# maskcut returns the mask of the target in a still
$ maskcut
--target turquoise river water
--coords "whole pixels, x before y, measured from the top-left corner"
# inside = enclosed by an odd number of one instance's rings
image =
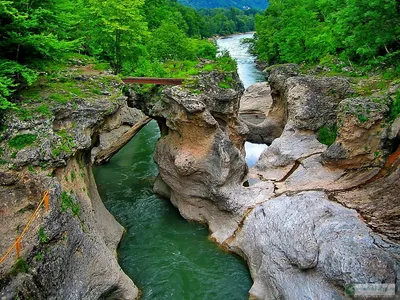
[[[124,271],[138,286],[142,293],[142,300],[243,300],[248,299],[248,292],[252,284],[251,278],[245,262],[237,256],[225,252],[208,239],[208,230],[205,226],[184,220],[168,200],[162,199],[153,194],[152,187],[154,179],[158,172],[157,167],[153,160],[153,153],[159,134],[157,123],[153,120],[145,127],[107,164],[95,168],[94,173],[100,194],[107,208],[126,229],[118,251],[119,262]],[[244,46],[237,43],[242,36],[229,37],[232,46],[230,50],[232,57],[239,50],[242,56]],[[246,65],[247,70],[252,71],[242,74],[248,82],[260,80],[260,75],[253,69]],[[249,153],[249,165],[260,152],[250,145],[245,145]],[[224,46],[229,46],[228,39],[222,39]],[[249,59],[245,59],[245,61],[248,65]]]

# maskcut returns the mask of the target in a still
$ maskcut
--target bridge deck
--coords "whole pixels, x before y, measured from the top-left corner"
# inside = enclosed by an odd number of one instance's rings
[[[126,78],[122,79],[123,82],[127,84],[133,83],[144,84],[152,84],[171,85],[180,85],[183,83],[184,79],[180,78],[161,78],[141,77],[129,77],[131,78]]]

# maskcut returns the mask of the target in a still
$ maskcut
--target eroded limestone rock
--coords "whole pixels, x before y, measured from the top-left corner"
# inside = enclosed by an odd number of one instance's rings
[[[370,229],[360,221],[356,211],[345,208],[338,204],[330,202],[325,194],[321,192],[306,192],[290,196],[282,196],[266,202],[258,206],[249,214],[231,247],[242,253],[247,260],[255,282],[250,292],[257,299],[298,299],[315,298],[320,299],[322,294],[324,299],[343,299],[344,285],[362,282],[373,283],[396,283],[396,270],[394,260],[375,244],[374,237]]]
[[[95,143],[98,132],[116,130],[123,124],[130,125],[135,122],[135,112],[126,107],[126,97],[122,95],[120,82],[116,77],[108,76],[106,80],[100,76],[83,75],[77,79],[93,82],[103,87],[102,95],[94,93],[85,99],[77,98],[65,105],[57,104],[51,107],[51,115],[42,115],[26,120],[20,119],[16,113],[9,113],[4,120],[8,130],[1,132],[2,161],[0,175],[0,253],[5,253],[26,224],[42,198],[44,191],[50,190],[50,212],[45,212],[44,208],[39,210],[39,214],[22,241],[21,256],[29,267],[26,273],[13,269],[14,253],[0,266],[0,299],[69,299],[73,300],[90,299],[137,299],[139,295],[138,289],[119,267],[116,257],[116,249],[124,229],[105,208],[98,194],[96,185],[93,178],[88,154]],[[26,135],[34,139],[25,146],[26,138],[15,147],[10,142],[13,138]],[[41,104],[32,102],[32,109]]]
[[[341,78],[324,79],[298,75],[297,66],[279,66],[279,71],[271,70],[273,103],[269,114],[271,123],[282,132],[275,136],[271,146],[266,150],[250,173],[251,185],[245,188],[242,183],[247,177],[241,152],[243,140],[235,120],[238,97],[225,98],[225,102],[209,98],[219,94],[218,87],[212,86],[218,91],[203,95],[194,95],[183,87],[169,88],[151,110],[155,117],[162,120],[163,136],[158,143],[155,158],[160,170],[161,179],[167,186],[158,187],[178,208],[185,218],[209,224],[212,238],[229,249],[243,256],[247,261],[255,283],[250,292],[253,299],[291,299],[320,298],[323,294],[325,299],[345,299],[344,291],[347,284],[362,283],[397,283],[398,263],[389,248],[400,249],[395,243],[390,247],[368,228],[356,211],[343,206],[339,202],[352,206],[352,195],[343,191],[351,191],[364,195],[364,186],[375,180],[380,173],[380,167],[348,170],[341,167],[324,164],[322,153],[328,148],[316,139],[316,130],[322,126],[336,123],[336,108],[351,92],[349,81]],[[395,186],[392,179],[385,187],[388,191],[384,201],[392,211],[384,215],[372,212],[376,205],[376,193],[370,193],[361,216],[392,218],[396,215],[396,207],[388,203],[395,193],[388,188]],[[375,221],[370,223],[378,227],[385,223]],[[226,95],[238,95],[236,91],[229,91]]]
[[[343,100],[338,107],[338,135],[334,144],[329,147],[323,155],[325,163],[346,168],[354,168],[382,166],[385,158],[389,152],[388,129],[386,117],[389,111],[388,102],[383,98],[376,98],[372,97],[368,98],[363,97],[361,98],[352,98]]]

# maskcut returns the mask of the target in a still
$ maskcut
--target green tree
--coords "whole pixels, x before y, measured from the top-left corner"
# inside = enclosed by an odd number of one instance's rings
[[[145,2],[142,0],[127,0],[123,1],[115,0],[109,0],[105,1],[97,0],[87,0],[90,6],[89,15],[90,13],[89,29],[86,33],[89,47],[92,53],[110,61],[114,69],[117,73],[121,72],[123,68],[123,64],[125,60],[137,60],[137,54],[138,52],[137,45],[142,43],[144,37],[148,35],[147,25],[143,17],[140,12],[140,9]]]

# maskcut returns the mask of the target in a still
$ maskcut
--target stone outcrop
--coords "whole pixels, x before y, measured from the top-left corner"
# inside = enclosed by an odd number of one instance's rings
[[[266,82],[260,82],[253,85],[247,88],[240,99],[240,103],[239,114],[267,114],[272,104],[271,90],[269,86]]]
[[[358,168],[365,167],[382,166],[385,158],[389,152],[388,133],[389,126],[386,125],[386,120],[389,110],[388,103],[385,103],[385,99],[372,97],[368,98],[352,98],[343,100],[338,107],[338,135],[335,142],[326,151],[323,156],[326,163],[345,168]]]
[[[396,274],[393,259],[376,245],[371,230],[360,221],[356,211],[347,209],[342,206],[329,201],[325,193],[321,192],[305,192],[290,196],[281,196],[270,200],[256,207],[245,219],[242,229],[237,233],[236,238],[231,245],[232,249],[242,253],[248,262],[254,279],[254,284],[250,292],[256,299],[292,299],[315,298],[320,299],[322,294],[324,299],[342,299],[343,290],[334,288],[348,284],[363,282],[367,283],[378,282],[396,282]]]
[[[281,132],[271,137],[271,144],[261,156],[255,167],[247,174],[242,151],[245,130],[237,123],[237,104],[241,91],[238,85],[225,93],[226,98],[214,97],[221,94],[217,84],[207,86],[216,91],[205,94],[194,94],[186,87],[175,87],[166,90],[152,107],[151,114],[159,120],[164,133],[157,145],[155,156],[161,174],[154,189],[171,200],[185,218],[209,224],[212,238],[225,247],[243,256],[248,263],[254,284],[250,292],[252,299],[304,299],[308,298],[345,299],[345,287],[357,283],[398,283],[398,244],[396,244],[398,225],[396,217],[399,198],[396,194],[399,155],[388,157],[385,144],[390,143],[384,131],[372,137],[375,149],[382,149],[382,156],[378,162],[368,155],[348,169],[342,163],[327,163],[328,147],[317,140],[317,132],[319,128],[336,124],[337,110],[347,103],[358,104],[348,99],[352,92],[349,81],[343,78],[328,78],[301,76],[296,65],[285,65],[270,70],[271,93],[273,101],[267,117]],[[353,131],[374,128],[385,118],[387,110],[385,104],[375,109],[368,99],[366,106],[370,118]],[[354,126],[353,114],[339,114],[343,127]],[[350,140],[344,133],[346,129],[339,126],[339,138]],[[386,190],[379,199],[377,187]],[[349,150],[346,159],[358,156]],[[351,142],[343,143],[345,148],[352,149]],[[250,186],[243,186],[244,180],[249,180]],[[385,207],[378,210],[380,199]],[[381,161],[386,161],[383,174]],[[219,81],[214,73],[214,79],[209,82]],[[385,234],[382,239],[377,233]],[[372,231],[365,222],[372,226]]]
[[[239,112],[240,120],[245,123],[249,130],[246,140],[253,143],[270,144],[274,138],[280,135],[281,129],[274,124],[271,120],[266,118],[271,108],[272,104],[271,90],[269,86],[265,81],[260,83],[257,83],[251,86],[246,90],[241,98]]]
[[[135,124],[142,116],[137,110],[126,107],[126,97],[121,94],[121,82],[114,76],[80,75],[75,84],[86,82],[87,89],[92,84],[99,84],[104,92],[87,95],[85,99],[77,98],[67,104],[55,104],[50,108],[52,113],[25,120],[19,118],[18,113],[8,114],[5,123],[7,130],[2,133],[1,152],[3,164],[0,171],[0,253],[5,253],[26,224],[42,198],[44,191],[50,190],[50,211],[46,212],[43,208],[39,210],[39,215],[22,240],[21,260],[15,263],[14,252],[0,266],[0,299],[138,299],[139,291],[130,278],[126,276],[119,266],[116,257],[116,249],[124,230],[106,209],[101,200],[91,171],[90,152],[93,146],[97,146],[100,134],[122,132],[130,125]],[[103,137],[97,147],[104,147],[105,143]],[[19,145],[13,146],[12,140],[19,141]],[[31,111],[37,111],[33,102]],[[27,142],[26,136],[32,137]]]

